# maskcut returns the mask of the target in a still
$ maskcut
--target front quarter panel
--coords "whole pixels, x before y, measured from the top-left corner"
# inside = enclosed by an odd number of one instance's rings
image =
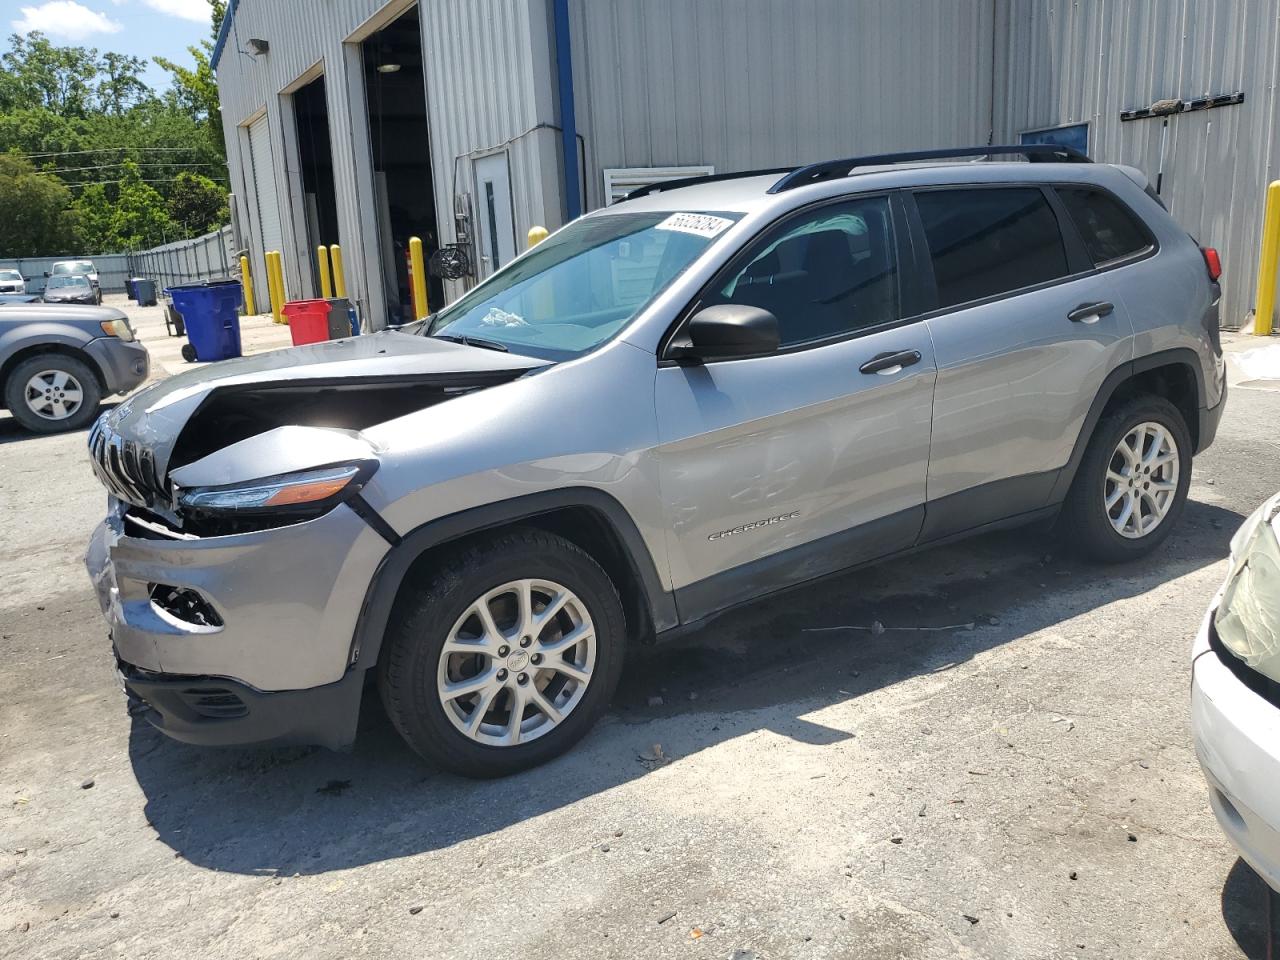
[[[362,431],[363,437],[380,449],[381,467],[364,490],[366,498],[402,537],[428,522],[473,508],[533,494],[573,487],[591,487],[607,493],[627,511],[639,531],[664,588],[670,590],[656,464],[652,452],[657,440],[654,404],[655,356],[617,339],[589,355],[526,375],[508,384],[476,392]]]

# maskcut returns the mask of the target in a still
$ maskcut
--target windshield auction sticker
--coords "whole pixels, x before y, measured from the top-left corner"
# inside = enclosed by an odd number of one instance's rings
[[[655,229],[688,233],[707,238],[713,238],[733,224],[732,220],[706,214],[688,213],[674,213],[656,226]]]

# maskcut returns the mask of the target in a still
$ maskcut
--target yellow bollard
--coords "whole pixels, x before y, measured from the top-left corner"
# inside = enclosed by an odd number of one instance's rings
[[[242,288],[245,316],[256,315],[253,284],[248,256],[239,257],[242,281]]]
[[[1280,180],[1271,183],[1267,189],[1258,278],[1254,325],[1254,335],[1268,336],[1272,333],[1278,268],[1280,264]]]
[[[414,315],[415,319],[420,319],[428,315],[429,311],[425,271],[421,238],[411,237],[409,241],[410,258],[412,277],[412,295]]]
[[[277,297],[276,280],[274,268],[274,251],[264,251],[264,270],[266,277],[268,301],[267,306],[274,319],[276,311]]]
[[[536,225],[529,229],[527,236],[527,246],[531,248],[542,242],[549,236],[549,232],[545,227]]]
[[[328,299],[333,298],[334,294],[331,283],[328,250],[323,244],[317,247],[317,257],[319,269],[320,293],[321,298]]]
[[[268,255],[268,272],[271,285],[271,309],[274,323],[285,323],[282,311],[285,297],[281,255],[279,251],[270,251]]]
[[[339,244],[332,244],[329,249],[332,262],[332,280],[336,297],[345,298],[347,297],[343,264],[341,250]]]

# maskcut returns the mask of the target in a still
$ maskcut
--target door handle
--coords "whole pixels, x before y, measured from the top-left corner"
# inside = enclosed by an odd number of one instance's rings
[[[1081,322],[1089,324],[1095,323],[1102,317],[1110,315],[1114,310],[1114,303],[1100,302],[1081,304],[1067,314],[1068,321]]]
[[[885,376],[896,374],[904,368],[918,363],[922,358],[921,352],[914,350],[906,351],[892,351],[879,354],[860,366],[859,371],[865,374],[879,374]]]

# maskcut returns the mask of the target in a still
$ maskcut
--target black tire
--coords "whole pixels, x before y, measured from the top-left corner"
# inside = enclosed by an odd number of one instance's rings
[[[185,362],[191,363],[197,361],[197,355],[194,347],[189,343],[181,345],[181,355]]]
[[[1159,396],[1147,395],[1128,400],[1102,418],[1095,428],[1068,495],[1059,524],[1059,531],[1075,550],[1090,559],[1111,563],[1135,560],[1152,552],[1169,536],[1184,507],[1192,472],[1192,439],[1182,414],[1171,402]],[[1178,453],[1178,476],[1172,502],[1163,518],[1149,533],[1137,538],[1127,538],[1115,529],[1104,503],[1104,484],[1112,457],[1121,441],[1140,425],[1148,422],[1160,424],[1170,432]]]
[[[96,417],[102,397],[102,390],[95,372],[87,363],[74,357],[58,353],[46,353],[27,358],[11,370],[4,386],[5,403],[13,417],[28,431],[45,434],[80,429],[87,425]],[[38,414],[27,403],[26,386],[31,378],[46,370],[63,372],[74,378],[81,386],[81,403],[67,418],[57,420],[49,419]]]
[[[620,677],[625,653],[625,617],[617,591],[607,575],[589,555],[565,539],[533,528],[521,528],[481,540],[445,555],[400,592],[384,641],[377,669],[380,694],[389,718],[413,750],[429,761],[449,771],[473,778],[501,777],[538,765],[564,752],[584,736],[607,709]],[[488,590],[523,578],[544,578],[567,587],[584,603],[596,630],[595,666],[580,702],[557,726],[532,741],[513,746],[488,745],[470,738],[451,723],[437,692],[437,673],[444,644],[455,622]]]

